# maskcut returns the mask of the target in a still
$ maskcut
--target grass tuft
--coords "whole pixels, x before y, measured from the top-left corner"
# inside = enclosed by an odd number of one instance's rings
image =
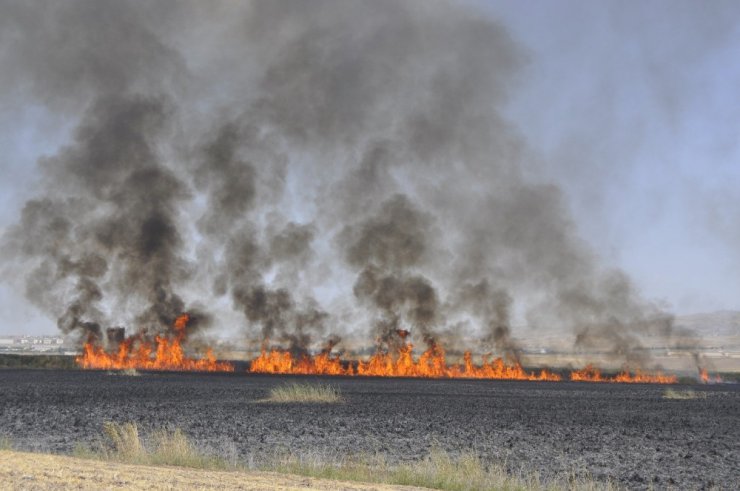
[[[10,438],[6,436],[0,436],[0,450],[13,450],[14,446]]]
[[[200,452],[180,428],[173,431],[163,429],[155,431],[145,439],[141,437],[136,423],[120,423],[106,422],[103,427],[104,434],[107,439],[104,445],[93,447],[77,446],[73,452],[76,457],[89,458],[135,464],[152,465],[167,465],[214,470],[221,470],[234,468],[224,459]]]
[[[205,454],[199,451],[186,435],[179,428],[173,431],[159,430],[153,433],[152,438],[153,450],[149,454],[149,463],[156,465],[169,465],[207,469],[226,469],[231,467],[225,460],[215,456]]]
[[[287,456],[260,466],[264,470],[303,475],[318,478],[414,486],[448,491],[531,490],[535,491],[556,490],[600,491],[618,489],[612,482],[598,482],[590,478],[571,476],[558,481],[542,481],[536,473],[521,472],[517,474],[509,472],[504,465],[495,463],[486,463],[476,454],[468,452],[455,456],[440,449],[433,449],[425,458],[419,461],[403,463],[390,463],[383,456],[364,456],[347,458],[337,461],[316,456]]]
[[[105,435],[108,439],[112,446],[112,454],[116,456],[118,460],[129,462],[139,462],[143,463],[146,452],[139,435],[137,424],[131,422],[127,423],[119,424],[111,422],[104,422],[103,429]]]
[[[141,374],[138,370],[131,368],[127,368],[129,369],[107,371],[106,373],[107,375],[122,376],[140,376]]]
[[[340,392],[337,387],[325,384],[293,383],[273,387],[269,392],[269,397],[260,402],[285,403],[336,403],[342,400]]]
[[[148,465],[167,465],[214,470],[239,470],[258,469],[264,471],[288,473],[326,479],[397,485],[407,485],[447,491],[531,490],[536,491],[574,490],[581,491],[609,491],[618,489],[612,482],[602,482],[572,474],[558,479],[542,480],[538,474],[524,470],[513,472],[504,464],[484,461],[481,457],[471,452],[464,452],[457,455],[435,448],[422,460],[410,462],[389,461],[383,454],[336,455],[328,456],[318,453],[304,453],[297,455],[289,452],[258,456],[258,461],[239,465],[218,457],[201,453],[181,430],[156,430],[143,440],[135,423],[108,423],[103,426],[107,444],[99,448],[77,447],[74,454],[78,457]]]
[[[685,400],[702,399],[707,397],[706,392],[696,391],[692,389],[680,390],[668,387],[664,390],[663,395],[663,399],[674,400]]]

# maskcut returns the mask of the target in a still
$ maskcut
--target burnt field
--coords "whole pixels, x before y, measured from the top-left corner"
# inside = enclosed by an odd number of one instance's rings
[[[626,487],[735,488],[740,479],[740,385],[693,386],[694,399],[665,399],[666,386],[651,385],[449,380],[370,379],[306,377],[301,379],[329,381],[340,388],[345,401],[337,404],[269,404],[260,402],[275,385],[300,378],[235,374],[153,373],[132,376],[109,375],[104,372],[0,370],[0,436],[6,436],[20,449],[71,453],[76,445],[98,441],[104,421],[136,421],[143,430],[180,427],[206,450],[231,458],[256,459],[271,452],[290,451],[297,454],[320,454],[330,458],[351,454],[382,453],[390,459],[418,459],[435,446],[453,452],[470,449],[487,459],[505,461],[510,469],[536,470],[544,477],[559,473],[587,473],[599,480],[611,478]]]

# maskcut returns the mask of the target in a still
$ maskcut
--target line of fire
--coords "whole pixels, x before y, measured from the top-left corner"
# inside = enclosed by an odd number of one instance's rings
[[[295,355],[288,350],[263,348],[261,354],[250,362],[249,372],[263,374],[375,377],[400,377],[442,379],[479,379],[559,382],[565,380],[579,382],[672,384],[678,382],[678,375],[658,371],[650,372],[625,368],[615,375],[607,375],[600,369],[590,364],[580,369],[572,370],[565,376],[550,369],[526,370],[519,361],[483,356],[478,364],[469,350],[464,353],[462,363],[448,363],[444,347],[434,342],[429,342],[428,348],[416,358],[413,353],[414,346],[407,340],[409,331],[397,330],[399,344],[395,352],[378,351],[366,360],[346,360],[332,353],[333,343],[329,343],[321,353],[314,355],[307,354]],[[127,369],[146,370],[220,372],[235,372],[235,366],[233,362],[217,360],[211,348],[207,348],[202,357],[190,357],[185,355],[186,329],[191,315],[182,313],[173,323],[173,334],[155,337],[152,343],[139,336],[130,336],[119,341],[112,351],[90,340],[84,344],[82,354],[75,359],[82,369],[107,370],[123,370]],[[705,368],[699,368],[699,380],[705,383],[719,383],[721,378],[708,372]]]

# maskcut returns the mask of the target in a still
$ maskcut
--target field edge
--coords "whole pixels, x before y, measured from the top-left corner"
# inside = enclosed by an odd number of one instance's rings
[[[91,459],[62,455],[24,452],[12,450],[0,450],[0,481],[12,489],[32,488],[41,490],[48,489],[167,489],[208,488],[254,490],[285,490],[312,489],[334,491],[341,489],[391,491],[410,491],[426,489],[416,487],[322,479],[292,474],[265,471],[237,470],[209,470],[174,466],[129,464],[106,460]]]

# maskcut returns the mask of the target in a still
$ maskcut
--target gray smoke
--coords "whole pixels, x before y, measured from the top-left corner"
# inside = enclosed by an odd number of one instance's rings
[[[30,201],[24,209],[21,223],[9,233],[19,254],[42,261],[30,272],[27,287],[28,297],[58,314],[58,325],[63,332],[82,331],[89,337],[99,338],[104,317],[98,307],[106,290],[138,311],[135,320],[138,326],[157,332],[167,328],[185,309],[184,303],[174,289],[175,284],[185,280],[189,274],[187,263],[181,256],[182,240],[178,225],[177,208],[191,196],[182,181],[162,163],[157,146],[165,130],[168,118],[168,104],[160,98],[138,96],[122,97],[99,97],[86,113],[76,131],[73,142],[41,165],[47,179],[43,199]],[[45,296],[63,294],[62,304],[46,302]]]
[[[366,301],[378,310],[381,316],[376,322],[376,340],[381,347],[387,347],[398,341],[397,332],[407,326],[417,329],[426,343],[435,344],[436,336],[434,330],[438,314],[438,300],[436,291],[428,279],[413,271],[421,264],[426,252],[426,243],[430,241],[428,231],[430,219],[415,208],[405,195],[396,195],[384,203],[375,215],[356,225],[347,226],[340,236],[340,241],[345,243],[347,262],[361,270],[354,286],[354,295],[362,301]]]
[[[281,174],[281,158],[259,134],[258,128],[247,121],[237,121],[224,124],[212,138],[205,143],[194,171],[195,186],[206,198],[205,210],[198,222],[198,228],[203,238],[201,254],[204,263],[211,263],[213,273],[213,294],[218,296],[230,293],[234,308],[242,311],[250,327],[260,327],[263,349],[272,342],[285,347],[297,355],[306,353],[315,336],[324,334],[327,314],[320,309],[316,301],[309,296],[299,303],[294,297],[294,293],[283,287],[272,287],[265,284],[264,273],[278,267],[285,276],[304,266],[311,259],[312,225],[289,222],[281,227],[277,223],[280,219],[272,219],[261,231],[258,224],[260,211],[270,208],[273,197],[283,190],[268,189],[264,195],[257,189],[266,187],[253,162],[267,163],[271,171]],[[224,259],[213,263],[215,257],[220,255]]]
[[[487,278],[474,283],[464,283],[460,289],[453,306],[464,309],[481,320],[484,329],[483,342],[489,344],[498,352],[519,363],[521,349],[512,338],[511,327],[511,310],[512,298],[505,289],[492,287]]]
[[[645,330],[669,339],[672,318],[641,297],[627,277],[604,267],[578,234],[561,190],[539,178],[541,162],[528,150],[524,138],[500,113],[526,57],[501,25],[473,7],[437,1],[295,1],[271,2],[159,2],[155,4],[122,1],[2,2],[0,33],[15,40],[2,46],[2,86],[18,86],[14,94],[78,123],[72,141],[38,166],[44,177],[38,198],[28,202],[16,227],[6,235],[7,252],[30,265],[24,281],[29,299],[59,319],[59,328],[101,338],[102,329],[122,321],[110,315],[128,311],[136,328],[165,329],[180,312],[193,310],[191,297],[208,306],[223,296],[244,316],[247,333],[299,353],[358,328],[389,350],[405,329],[429,344],[463,338],[455,329],[470,325],[481,346],[519,360],[520,350],[511,331],[515,307],[537,328],[571,332],[578,347],[601,346],[631,362],[643,363],[636,354]],[[355,313],[352,322],[344,326],[321,303],[327,303]],[[473,323],[453,323],[463,315]]]

